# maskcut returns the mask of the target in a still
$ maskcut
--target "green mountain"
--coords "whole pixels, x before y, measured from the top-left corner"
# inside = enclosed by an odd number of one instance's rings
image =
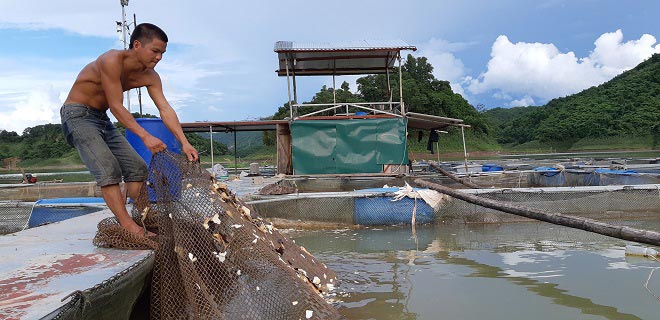
[[[648,142],[647,147],[659,146],[660,138],[660,54],[656,54],[634,68],[619,75],[607,82],[576,94],[551,100],[543,107],[524,107],[507,109],[497,108],[485,112],[499,143],[516,145],[537,141],[543,143],[561,143],[568,148],[585,139],[605,139],[615,137],[638,138]]]
[[[236,152],[239,157],[243,157],[248,155],[257,150],[261,149],[264,145],[262,141],[263,132],[242,131],[244,132],[237,132],[236,139]],[[223,132],[215,132],[213,135],[213,141],[220,143],[226,146],[229,154],[233,155],[234,151],[234,134],[230,132],[227,133]],[[208,141],[209,133],[197,133]]]

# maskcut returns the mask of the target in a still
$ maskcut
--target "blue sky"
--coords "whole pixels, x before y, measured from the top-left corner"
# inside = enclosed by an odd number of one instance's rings
[[[334,41],[372,39],[402,39],[418,48],[414,56],[426,56],[435,67],[434,74],[439,79],[450,81],[455,92],[460,92],[472,105],[483,104],[488,108],[524,105],[542,105],[550,99],[571,94],[604,82],[636,65],[660,49],[656,36],[660,36],[660,25],[657,21],[660,5],[658,1],[519,0],[481,1],[316,1],[234,1],[198,0],[193,2],[162,0],[130,0],[127,13],[137,15],[138,22],[151,22],[163,27],[170,39],[166,55],[156,68],[164,82],[165,94],[184,122],[208,120],[215,121],[253,119],[270,115],[287,100],[286,80],[275,75],[277,60],[272,46],[279,40],[304,41]],[[0,24],[0,129],[22,132],[25,127],[59,122],[58,110],[79,70],[106,50],[122,48],[116,33],[116,20],[120,20],[121,10],[118,0],[100,0],[90,1],[4,0]],[[299,80],[299,100],[307,102],[322,84],[331,85],[332,78],[309,77]],[[156,114],[156,109],[145,94],[145,112]],[[355,91],[355,77],[340,77],[337,81],[347,80]],[[132,104],[135,109],[137,97],[133,94]]]

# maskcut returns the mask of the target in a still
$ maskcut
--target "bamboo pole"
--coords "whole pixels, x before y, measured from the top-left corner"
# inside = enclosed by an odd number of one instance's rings
[[[444,175],[455,181],[464,185],[470,188],[477,189],[481,189],[482,187],[476,184],[471,182],[464,179],[459,178],[453,174],[441,168],[440,166],[430,162],[430,166],[437,170]]]
[[[420,179],[416,179],[415,183],[421,186],[426,187],[470,203],[516,215],[582,230],[600,234],[615,238],[658,246],[660,246],[660,233],[653,231],[640,229],[624,226],[614,225],[592,219],[544,211],[532,208],[527,208],[489,199],[479,197],[474,195],[463,193],[447,187]]]

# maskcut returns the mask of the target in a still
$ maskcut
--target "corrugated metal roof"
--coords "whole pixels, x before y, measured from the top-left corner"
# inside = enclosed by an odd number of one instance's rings
[[[282,52],[315,51],[343,51],[396,50],[411,50],[416,51],[417,47],[409,45],[406,41],[400,40],[356,40],[354,41],[322,42],[305,42],[279,41],[275,43],[274,52]]]
[[[336,75],[354,75],[386,73],[386,70],[394,67],[394,62],[402,50],[416,50],[416,47],[410,45],[402,40],[360,40],[358,41],[326,42],[315,43],[304,42],[280,41],[276,42],[274,50],[278,55],[278,68],[277,72],[279,76],[286,76],[287,72],[286,60],[290,61],[288,68],[291,74],[297,76]]]

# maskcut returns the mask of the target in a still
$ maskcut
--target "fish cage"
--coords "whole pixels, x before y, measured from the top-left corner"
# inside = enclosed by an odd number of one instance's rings
[[[102,198],[57,198],[55,199],[41,199],[34,202],[17,201],[13,200],[4,201],[0,201],[0,234],[7,234],[76,217],[105,209],[107,206]]]
[[[384,225],[420,223],[489,223],[531,221],[530,219],[491,209],[449,197],[445,197],[433,207],[420,198],[406,197],[397,201],[396,196],[397,188],[382,188],[358,191],[340,192],[301,193],[273,196],[252,195],[252,200],[248,202],[261,217],[307,222],[336,223],[350,225]],[[603,220],[623,220],[631,218],[657,217],[660,213],[660,184],[652,185],[571,187],[525,188],[468,189],[458,190],[462,192],[477,195],[481,197],[530,208]]]

